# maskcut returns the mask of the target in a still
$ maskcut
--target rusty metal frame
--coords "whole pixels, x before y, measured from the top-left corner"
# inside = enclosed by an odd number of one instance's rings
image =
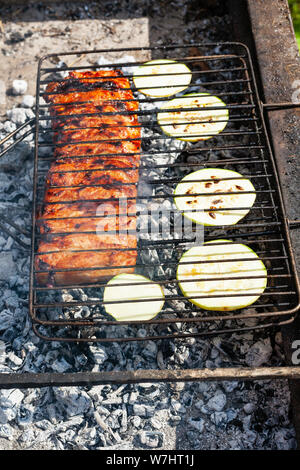
[[[299,203],[296,211],[294,207],[294,199],[290,187],[295,172],[299,172],[299,168],[293,155],[297,155],[300,147],[300,116],[299,105],[291,106],[292,94],[295,89],[294,85],[300,76],[300,57],[295,35],[291,16],[287,0],[273,0],[269,2],[261,0],[244,0],[240,2],[233,0],[228,0],[231,5],[231,10],[243,4],[243,10],[240,15],[244,23],[243,29],[248,43],[254,52],[256,59],[256,68],[260,79],[261,95],[265,104],[262,107],[264,111],[266,121],[272,137],[272,146],[279,175],[284,202],[290,228],[297,228],[299,224]],[[295,428],[299,449],[300,445],[300,382],[298,374],[292,374],[288,377],[291,396],[290,400],[291,414]],[[282,334],[286,363],[292,365],[293,342],[300,339],[300,322],[299,315],[293,325],[287,325],[282,328]],[[295,247],[296,238],[291,234],[292,243]],[[276,106],[277,103],[282,104],[289,104],[289,106]],[[299,243],[296,254],[299,260]],[[236,22],[236,30],[238,33],[240,27]]]
[[[256,380],[285,379],[289,377],[300,379],[300,367],[262,367],[258,368],[218,368],[213,370],[209,369],[197,370],[198,369],[175,370],[148,370],[97,372],[55,373],[28,373],[0,374],[0,388],[6,389],[15,388],[35,388],[53,386],[88,386],[108,384],[132,384],[136,383],[185,382],[225,380]]]

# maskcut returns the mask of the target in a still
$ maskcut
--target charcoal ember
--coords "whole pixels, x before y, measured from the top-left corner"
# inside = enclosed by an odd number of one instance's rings
[[[20,428],[25,429],[32,424],[33,420],[34,411],[34,407],[29,405],[25,406],[20,407],[16,418],[17,423]]]
[[[202,433],[204,429],[205,425],[205,423],[204,419],[195,420],[191,418],[189,418],[188,423],[191,428],[195,429],[198,433]]]
[[[134,405],[133,406],[133,413],[138,416],[143,417],[149,417],[153,416],[155,409],[154,407],[150,405],[136,404]]]
[[[105,347],[97,345],[98,346],[91,346],[93,345],[89,346],[90,352],[92,353],[94,360],[97,365],[101,365],[102,364],[108,359],[108,356]]]
[[[258,367],[263,365],[264,364],[268,363],[271,357],[273,350],[268,337],[266,340],[261,340],[252,345],[248,352],[247,353],[245,360],[247,365],[251,367]]]
[[[64,411],[68,417],[78,416],[82,415],[90,410],[92,403],[90,398],[86,392],[78,390],[77,387],[71,387],[67,388],[63,387],[59,388],[54,386],[54,393],[58,404],[60,409]]]
[[[17,269],[17,267],[14,260],[11,252],[3,252],[1,253],[0,254],[0,280],[8,280],[8,278],[12,276],[16,273]]]
[[[221,392],[218,393],[210,398],[206,404],[206,405],[208,408],[217,412],[219,412],[223,410],[227,402],[227,399],[225,394]]]
[[[162,446],[164,441],[164,434],[161,432],[155,431],[157,432],[149,431],[142,431],[139,435],[140,443],[146,447],[151,448],[157,448]]]
[[[9,151],[2,156],[0,160],[0,170],[3,171],[13,172],[15,173],[20,172],[21,168],[24,167],[24,163],[27,159],[32,153],[32,145],[28,142],[22,141],[15,146],[14,149]],[[28,198],[28,191],[26,191],[27,196]],[[22,189],[24,188],[19,188]]]

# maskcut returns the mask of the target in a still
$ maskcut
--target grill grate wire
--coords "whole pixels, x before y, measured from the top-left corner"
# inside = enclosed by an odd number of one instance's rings
[[[59,68],[45,65],[55,57],[72,56],[73,53],[47,56],[40,60],[37,84],[37,112],[36,131],[30,288],[30,311],[34,332],[46,340],[104,342],[208,336],[247,330],[242,321],[255,317],[257,330],[293,321],[299,302],[299,288],[276,167],[262,113],[251,59],[248,49],[240,43],[198,44],[202,54],[198,57],[188,57],[188,46],[165,46],[84,53],[91,59],[89,65]],[[111,319],[104,311],[103,292],[106,281],[86,285],[78,284],[40,286],[36,282],[36,275],[50,270],[34,268],[39,240],[44,237],[51,237],[60,233],[43,234],[39,232],[40,224],[48,219],[37,218],[36,214],[43,201],[45,181],[54,149],[52,119],[66,120],[91,114],[83,113],[55,117],[49,115],[49,106],[43,100],[46,85],[54,81],[67,82],[61,72],[102,69],[112,70],[124,68],[123,76],[129,78],[132,91],[140,106],[138,111],[120,111],[106,115],[137,114],[142,133],[140,165],[136,167],[122,167],[129,170],[138,169],[143,183],[145,179],[152,192],[145,196],[143,191],[131,198],[135,203],[159,203],[157,211],[159,230],[158,239],[149,239],[148,227],[154,213],[146,210],[131,214],[125,211],[124,216],[137,215],[137,221],[142,216],[147,218],[147,227],[138,229],[138,259],[134,266],[138,272],[147,276],[167,290],[164,308],[156,318],[142,323],[137,321],[119,322]],[[197,228],[194,223],[189,238],[179,236],[172,229],[166,238],[159,207],[167,202],[173,202],[173,190],[185,175],[199,169],[212,167],[230,169],[242,173],[243,177],[251,180],[256,188],[257,199],[247,216],[234,226],[204,227],[204,241],[211,241],[222,246],[224,239],[229,239],[234,243],[244,243],[254,250],[267,267],[267,287],[252,307],[232,312],[210,312],[193,305],[179,289],[175,273],[181,254],[196,243],[194,235]],[[207,135],[210,139],[190,143],[171,138],[161,131],[157,124],[157,111],[162,103],[175,97],[153,99],[141,94],[135,89],[132,79],[134,67],[154,58],[176,60],[187,64],[192,72],[191,90],[208,93],[223,99],[229,112],[229,121],[224,131],[216,136]],[[101,265],[96,267],[58,269],[54,272],[82,271],[108,269]],[[101,158],[135,156],[134,152],[101,154]],[[144,59],[133,62],[122,62],[123,54],[133,54]],[[92,65],[97,53],[108,59],[104,65]],[[77,146],[99,142],[76,140],[61,144]],[[72,157],[80,160],[96,157],[83,153]],[[92,199],[91,202],[117,201],[117,198]],[[250,294],[226,294],[230,297],[242,297]],[[55,189],[67,189],[72,186],[54,185]],[[113,251],[132,251],[132,248],[117,248]],[[113,182],[107,185],[112,188],[124,183]],[[59,204],[74,204],[75,201],[63,200]],[[141,338],[138,333],[142,326],[146,334]],[[120,57],[118,62],[108,60],[115,55]],[[172,208],[169,213],[174,217],[179,212]],[[76,101],[69,104],[79,106],[85,101]],[[80,188],[102,186],[80,184]],[[75,125],[69,132],[84,129]],[[77,199],[76,202],[88,203],[88,199]],[[114,143],[115,138],[100,141]],[[108,167],[89,171],[106,171]],[[76,231],[83,236],[90,232]],[[61,157],[59,161],[67,161],[68,157]],[[128,183],[139,188],[140,183]],[[232,191],[218,194],[236,194]],[[249,209],[240,206],[235,210]],[[213,105],[210,110],[221,108]],[[71,170],[78,173],[87,170]],[[187,197],[183,193],[175,197]],[[96,251],[83,249],[85,253]],[[130,234],[130,230],[119,231]],[[92,215],[95,219],[103,216]],[[239,274],[235,279],[243,279]],[[223,294],[214,297],[227,297]],[[212,283],[216,278],[208,279]]]

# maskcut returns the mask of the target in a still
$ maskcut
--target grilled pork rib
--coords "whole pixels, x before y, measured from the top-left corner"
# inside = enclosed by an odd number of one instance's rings
[[[104,71],[70,72],[66,80],[48,84],[44,98],[50,103],[54,146],[55,144],[54,158],[47,175],[44,202],[37,220],[40,232],[40,240],[36,260],[37,280],[40,284],[55,285],[90,284],[123,272],[134,272],[137,254],[136,223],[136,202],[141,140],[141,134],[137,116],[138,103],[131,92],[129,80],[118,70],[106,70]],[[119,198],[129,198],[127,202],[119,202]]]

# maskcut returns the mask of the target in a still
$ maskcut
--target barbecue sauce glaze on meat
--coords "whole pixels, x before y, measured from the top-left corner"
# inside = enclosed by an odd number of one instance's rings
[[[52,82],[47,86],[44,98],[50,105],[54,145],[54,159],[47,174],[44,201],[37,218],[40,234],[40,238],[35,266],[37,273],[38,284],[57,285],[90,284],[117,274],[134,272],[137,254],[136,221],[136,206],[137,186],[139,175],[138,170],[140,161],[141,133],[137,115],[138,103],[131,92],[129,80],[118,70],[104,70],[100,71],[70,72],[67,79],[59,82]],[[119,202],[118,198],[128,198],[127,203]]]

